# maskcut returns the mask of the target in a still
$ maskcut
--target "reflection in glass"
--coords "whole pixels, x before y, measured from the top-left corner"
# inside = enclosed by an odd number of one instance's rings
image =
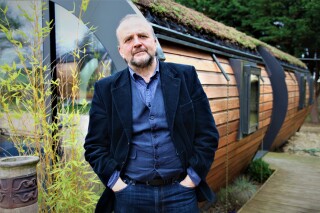
[[[250,114],[249,126],[251,130],[255,130],[257,129],[259,108],[259,86],[259,76],[252,74],[250,76],[250,106],[249,111],[250,109]]]
[[[302,84],[301,88],[302,86],[301,91],[301,101],[302,99],[301,103],[302,101],[301,105],[301,109],[306,107],[307,105],[307,97],[306,93],[307,89],[306,78],[304,75],[301,78],[301,86]]]
[[[91,30],[74,15],[57,4],[55,6],[56,15],[56,37],[57,57],[58,61],[57,66],[57,74],[60,81],[59,94],[61,100],[66,100],[65,105],[70,101],[70,97],[76,97],[78,105],[85,102],[89,102],[92,100],[94,83],[99,79],[111,75],[114,71],[114,67],[111,59],[107,51]],[[75,85],[79,85],[79,88],[76,88]]]
[[[251,134],[256,131],[259,127],[259,113],[260,83],[261,69],[254,64],[250,64],[248,63],[243,65],[243,69],[241,86],[240,101],[240,112],[241,132],[240,137]]]
[[[42,133],[42,129],[38,128],[41,119],[36,119],[47,113],[47,108],[46,101],[49,100],[50,92],[45,81],[47,72],[43,63],[43,49],[42,47],[43,37],[42,29],[48,29],[42,23],[42,1],[30,1],[12,0],[8,1],[0,0],[0,22],[1,26],[0,31],[0,129],[3,130],[8,137],[10,142],[14,142],[14,146],[24,146],[35,138],[39,137]],[[6,148],[0,149],[0,156],[2,150],[9,155],[16,155],[19,151],[10,152]],[[27,151],[22,148],[19,152],[20,155],[22,150]]]
[[[28,56],[34,55],[34,51],[31,47],[36,41],[37,39],[34,34],[35,27],[37,24],[40,29],[42,25],[41,21],[42,19],[41,10],[38,8],[41,8],[41,1],[36,1],[31,4],[30,5],[30,1],[0,0],[0,7],[3,11],[7,5],[8,6],[8,10],[5,16],[1,11],[0,16],[1,23],[7,28],[11,30],[13,39],[20,42],[22,46],[19,48],[19,52],[23,53],[26,59],[25,64],[29,69],[31,66],[29,62],[30,58]],[[17,66],[17,70],[23,67],[19,59],[18,55],[16,51],[16,47],[7,39],[5,34],[1,29],[0,34],[0,65],[6,64],[10,65],[14,62]],[[38,16],[38,23],[34,23],[34,20],[28,19],[21,14],[25,13],[30,17]],[[7,73],[0,71],[0,79],[7,79]],[[40,53],[36,56],[42,56],[42,53]],[[41,47],[38,51],[42,51]],[[38,59],[40,62],[41,60],[39,57]],[[21,77],[23,74],[21,72]]]

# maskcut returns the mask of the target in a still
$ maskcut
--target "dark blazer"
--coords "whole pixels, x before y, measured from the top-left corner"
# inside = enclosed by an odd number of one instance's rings
[[[212,202],[213,194],[206,182],[206,176],[214,159],[214,153],[217,148],[219,135],[212,115],[207,97],[198,78],[194,67],[192,66],[170,63],[160,62],[159,66],[161,82],[167,120],[173,141],[185,171],[190,165],[202,180],[196,189],[198,201],[208,200]],[[132,135],[132,105],[131,84],[129,70],[125,69],[109,77],[103,79],[96,82],[92,104],[89,115],[90,115],[89,127],[84,146],[85,150],[85,157],[103,183],[107,185],[109,179],[115,170],[122,171],[126,161],[129,152]],[[96,212],[111,212],[113,208],[114,194],[107,186],[97,205]]]

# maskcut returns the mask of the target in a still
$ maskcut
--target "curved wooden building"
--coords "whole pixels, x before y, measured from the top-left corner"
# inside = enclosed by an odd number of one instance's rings
[[[215,120],[221,136],[218,149],[210,172],[207,177],[209,185],[216,191],[232,180],[244,171],[259,150],[273,150],[280,146],[300,128],[309,111],[312,101],[312,80],[306,66],[296,58],[227,26],[206,17],[202,14],[178,4],[170,0],[138,0],[132,1],[121,0],[117,1],[96,1],[90,2],[91,5],[83,18],[85,22],[90,22],[99,29],[95,34],[107,51],[113,62],[111,73],[123,69],[126,65],[117,53],[117,42],[114,31],[122,16],[131,13],[139,13],[152,23],[157,38],[159,43],[158,54],[159,59],[170,62],[189,64],[195,66],[200,80],[208,97]],[[73,8],[73,4],[62,0],[55,0],[54,2],[69,10]],[[102,13],[107,14],[103,19],[98,15]],[[105,19],[109,21],[105,26]]]
[[[94,33],[87,33],[92,40],[94,35],[100,43],[96,45],[97,49],[91,52],[92,57],[83,62],[84,64],[79,68],[80,76],[87,82],[84,97],[90,102],[93,90],[93,82],[98,78],[92,78],[93,75],[100,76],[100,72],[113,73],[127,66],[118,53],[115,30],[121,18],[125,15],[131,13],[139,13],[151,22],[159,42],[158,56],[160,60],[188,64],[195,66],[200,80],[208,97],[215,120],[221,137],[213,165],[206,179],[215,192],[244,171],[259,150],[271,151],[279,147],[300,128],[310,110],[313,100],[313,80],[305,64],[296,58],[232,28],[210,19],[200,13],[168,0],[106,0],[104,1],[91,1],[86,13],[82,14],[83,23],[89,23],[98,28]],[[76,64],[71,63],[65,58],[61,60],[70,49],[60,53],[59,50],[64,50],[63,44],[58,44],[59,38],[68,39],[77,24],[71,24],[72,18],[76,17],[79,12],[73,1],[57,0],[49,0],[49,10],[44,13],[43,20],[55,20],[52,34],[43,47],[44,55],[51,55],[43,60],[48,60],[48,64],[57,63],[55,74],[65,86],[57,96],[67,93],[71,89],[66,87],[71,84],[68,80],[72,69],[76,71]],[[81,122],[84,135],[86,132],[88,119],[86,114]],[[73,10],[75,14],[68,14]]]
[[[198,75],[210,102],[212,112],[216,121],[221,137],[213,165],[207,177],[208,182],[214,190],[218,190],[245,170],[256,154],[258,150],[274,150],[280,146],[300,128],[308,113],[312,102],[312,83],[310,74],[306,67],[301,61],[261,42],[258,42],[250,37],[242,34],[231,28],[224,26],[205,17],[201,14],[170,1],[163,0],[156,3],[149,1],[137,1],[136,5],[146,18],[153,23],[154,29],[162,50],[158,53],[165,61],[189,64],[196,67]],[[242,39],[249,43],[253,41],[252,46],[235,41],[233,37],[227,37],[231,34],[235,37],[241,35]],[[215,27],[221,29],[225,27],[229,35],[217,34]],[[177,12],[185,15],[185,19],[181,18]],[[200,23],[201,30],[196,30]],[[192,27],[193,23],[198,25]]]

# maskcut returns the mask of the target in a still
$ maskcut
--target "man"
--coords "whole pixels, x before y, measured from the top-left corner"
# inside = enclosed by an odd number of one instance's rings
[[[151,25],[143,18],[137,15],[128,15],[121,20],[116,32],[119,44],[118,49],[120,54],[127,63],[128,68],[109,77],[98,81],[95,85],[94,96],[92,102],[88,132],[84,146],[85,150],[85,157],[104,184],[107,186],[97,205],[96,212],[110,212],[114,209],[115,213],[129,212],[133,213],[137,212],[190,213],[198,212],[197,201],[212,200],[213,195],[206,182],[206,177],[214,158],[214,154],[218,144],[219,135],[210,108],[209,103],[197,76],[195,69],[191,66],[160,62],[156,57],[156,39]]]

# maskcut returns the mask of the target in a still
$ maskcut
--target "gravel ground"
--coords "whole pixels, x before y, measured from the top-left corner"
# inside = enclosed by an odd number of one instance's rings
[[[283,146],[282,150],[287,153],[304,156],[313,156],[320,157],[320,124],[314,125],[316,124],[306,123],[301,127],[300,131],[295,133],[295,135],[290,138],[287,143]]]

